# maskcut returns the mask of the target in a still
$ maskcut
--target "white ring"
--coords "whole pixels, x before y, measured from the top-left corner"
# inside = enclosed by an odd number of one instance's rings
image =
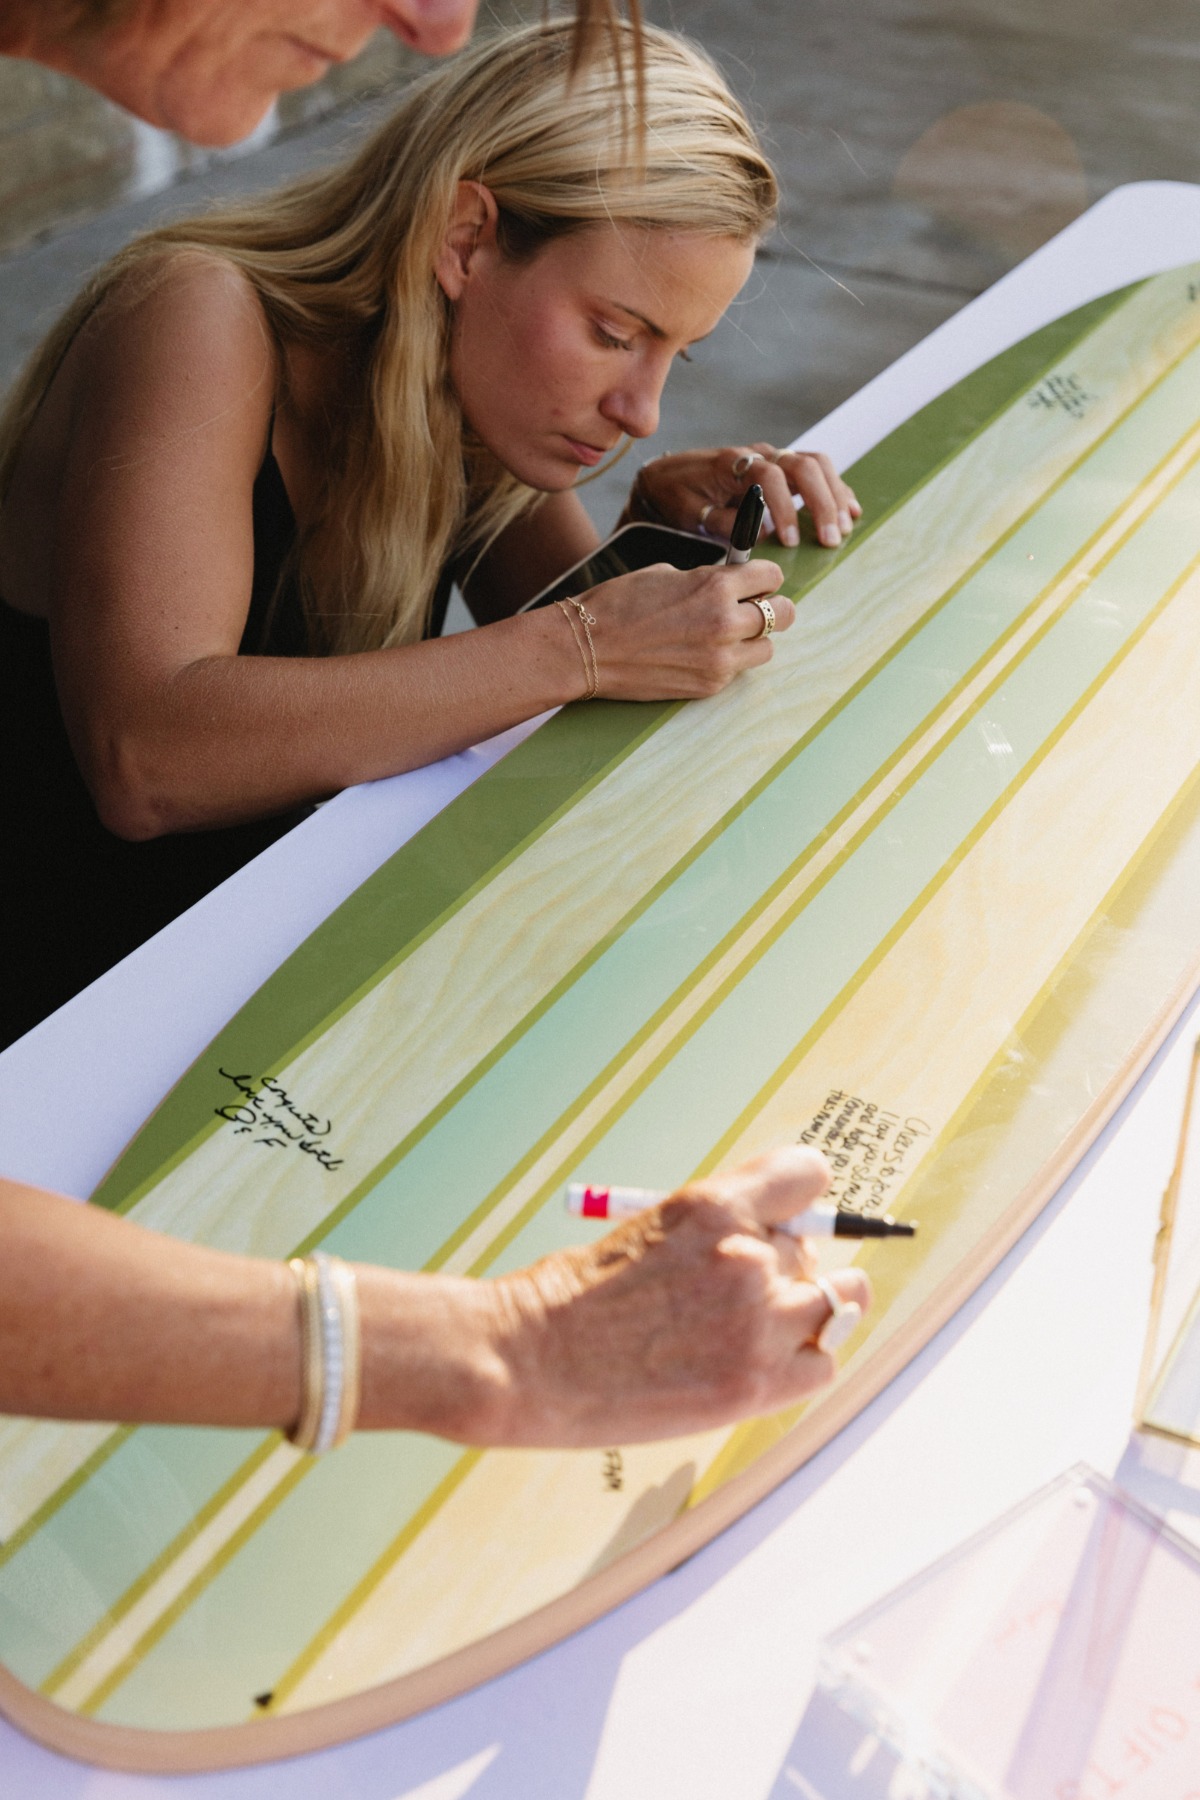
[[[817,1347],[824,1351],[831,1352],[841,1346],[854,1332],[862,1318],[862,1309],[857,1302],[844,1300],[827,1277],[817,1276],[813,1284],[821,1291],[831,1308],[830,1315],[816,1337]]]
[[[697,532],[708,537],[707,519],[716,506],[716,503],[708,503],[701,509],[697,523]]]
[[[732,466],[732,473],[735,478],[740,480],[761,457],[759,453],[747,450],[740,453],[736,458]]]

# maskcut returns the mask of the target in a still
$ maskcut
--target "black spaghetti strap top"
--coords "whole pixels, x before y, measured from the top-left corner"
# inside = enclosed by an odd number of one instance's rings
[[[101,825],[71,750],[58,705],[47,623],[0,604],[0,1048],[14,1040],[222,882],[312,811],[309,805],[247,824],[132,843],[116,837]],[[269,443],[253,489],[254,566],[252,596],[238,654],[288,656],[307,655],[307,635],[295,560],[298,527]],[[439,635],[444,622],[451,584],[444,575],[437,592],[428,635]]]

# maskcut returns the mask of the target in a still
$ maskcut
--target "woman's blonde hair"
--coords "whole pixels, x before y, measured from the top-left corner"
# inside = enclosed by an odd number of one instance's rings
[[[770,224],[778,197],[774,175],[743,112],[706,56],[676,34],[641,28],[644,104],[639,132],[625,104],[633,27],[619,24],[572,75],[573,22],[563,20],[480,41],[409,88],[396,112],[348,162],[269,196],[155,231],[128,247],[100,271],[38,351],[0,420],[0,496],[5,491],[25,432],[73,337],[109,292],[135,268],[162,270],[164,255],[183,249],[219,253],[244,273],[279,340],[346,347],[349,370],[340,440],[330,445],[324,500],[300,547],[300,571],[312,647],[341,652],[409,642],[422,634],[441,569],[450,555],[480,550],[537,498],[498,465],[468,433],[448,378],[452,310],[433,272],[461,180],[485,183],[499,204],[501,247],[514,258],[529,257],[551,239],[593,224],[611,223],[756,241]]]

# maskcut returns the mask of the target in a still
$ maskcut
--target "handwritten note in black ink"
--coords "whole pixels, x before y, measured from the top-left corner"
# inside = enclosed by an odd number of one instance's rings
[[[234,1136],[247,1136],[253,1144],[268,1148],[293,1149],[317,1162],[320,1166],[331,1172],[343,1166],[344,1158],[332,1156],[328,1142],[333,1130],[332,1121],[301,1108],[278,1079],[269,1075],[257,1077],[220,1068],[220,1076],[232,1085],[238,1096],[215,1109],[216,1116],[232,1126]]]
[[[868,1214],[887,1211],[903,1181],[913,1148],[932,1137],[932,1127],[923,1117],[903,1116],[863,1097],[832,1089],[797,1141],[819,1148],[830,1162],[834,1176],[827,1198],[840,1205]]]

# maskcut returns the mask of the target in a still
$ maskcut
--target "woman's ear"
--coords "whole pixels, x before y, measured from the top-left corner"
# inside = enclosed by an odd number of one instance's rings
[[[458,182],[452,215],[435,258],[435,274],[446,296],[453,302],[460,298],[470,278],[472,266],[478,255],[495,249],[497,239],[498,205],[491,191],[482,183],[466,180]]]

